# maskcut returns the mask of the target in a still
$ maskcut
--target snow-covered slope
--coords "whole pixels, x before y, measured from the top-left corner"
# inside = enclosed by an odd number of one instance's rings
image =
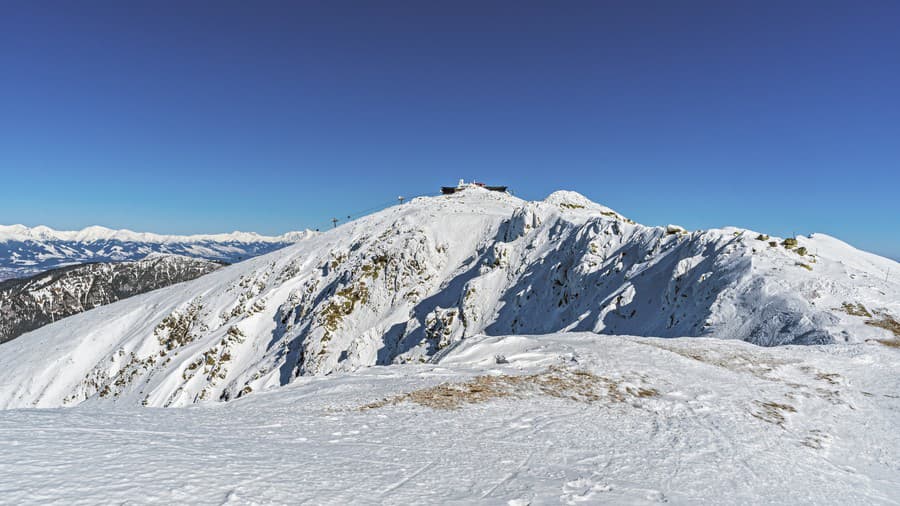
[[[181,236],[134,232],[127,230],[114,230],[98,226],[89,227],[79,231],[57,231],[45,226],[31,228],[20,225],[0,226],[0,280],[26,276],[63,266],[88,262],[105,262],[138,260],[152,253],[174,254],[227,263],[233,263],[254,256],[267,253],[305,239],[312,235],[311,231],[293,232],[273,237],[244,232],[224,234]]]
[[[825,235],[786,241],[735,228],[690,232],[676,226],[644,227],[573,192],[557,192],[541,202],[526,202],[508,195],[473,188],[451,196],[420,198],[361,219],[279,251],[216,271],[199,279],[109,305],[48,326],[0,346],[0,407],[73,405],[89,399],[161,406],[181,406],[204,400],[229,399],[292,382],[296,377],[354,370],[368,365],[426,361],[452,344],[473,335],[536,334],[571,331],[668,337],[705,336],[744,340],[761,345],[859,342],[874,339],[893,343],[890,328],[900,314],[900,286],[886,271],[900,272],[897,263],[861,252]]]
[[[322,504],[492,504],[503,505],[584,504],[786,504],[896,505],[900,496],[900,350],[861,344],[763,348],[731,340],[642,338],[570,333],[538,336],[473,337],[446,349],[440,362],[365,369],[351,374],[299,378],[294,384],[227,403],[176,409],[145,409],[96,405],[68,409],[0,411],[0,504]]]
[[[109,303],[176,283],[194,279],[219,268],[223,264],[203,259],[154,253],[141,260],[129,262],[99,263],[89,263],[55,269],[27,278],[0,281],[0,343],[10,340],[23,333],[72,315]]]

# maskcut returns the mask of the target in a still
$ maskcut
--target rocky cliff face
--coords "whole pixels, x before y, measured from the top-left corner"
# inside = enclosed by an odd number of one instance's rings
[[[112,263],[91,263],[55,269],[29,278],[8,280],[0,283],[0,343],[10,340],[24,333],[69,316],[122,299],[177,283],[194,279],[222,267],[222,263],[177,256],[156,254],[139,261]]]

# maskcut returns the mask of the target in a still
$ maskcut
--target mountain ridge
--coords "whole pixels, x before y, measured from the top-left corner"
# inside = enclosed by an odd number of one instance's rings
[[[0,242],[12,241],[39,240],[90,242],[100,240],[115,240],[139,242],[198,242],[205,241],[228,242],[295,242],[311,235],[313,231],[309,230],[288,232],[277,236],[267,236],[252,232],[235,231],[228,233],[179,235],[175,234],[160,234],[148,232],[137,232],[127,229],[112,229],[97,225],[86,227],[80,230],[66,231],[58,230],[42,225],[31,227],[19,224],[12,225],[0,225]]]
[[[541,334],[584,331],[602,334],[669,337],[690,336],[746,340],[759,345],[849,343],[892,339],[889,331],[870,322],[900,315],[900,286],[881,272],[897,263],[858,250],[825,235],[780,239],[737,227],[690,232],[676,226],[646,227],[572,192],[556,192],[543,201],[528,202],[506,194],[469,189],[453,195],[419,198],[345,224],[284,249],[218,270],[201,278],[86,312],[24,335],[0,348],[0,407],[69,405],[85,402],[122,402],[156,406],[179,406],[213,400],[227,400],[291,383],[298,377],[352,371],[369,366],[428,361],[453,344],[476,335]]]

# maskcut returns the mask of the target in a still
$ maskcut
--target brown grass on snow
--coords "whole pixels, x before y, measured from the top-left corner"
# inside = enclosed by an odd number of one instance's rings
[[[501,398],[521,398],[530,395],[542,395],[581,402],[596,402],[602,400],[622,402],[629,398],[645,398],[659,396],[656,389],[626,385],[623,389],[619,381],[604,377],[582,370],[572,370],[559,367],[552,367],[544,372],[526,375],[482,375],[461,383],[446,383],[401,394],[370,403],[361,407],[362,410],[378,408],[403,402],[411,402],[434,409],[457,409],[466,404],[482,403]]]
[[[751,412],[751,415],[759,419],[779,426],[783,428],[786,420],[785,414],[790,413],[795,413],[796,409],[792,406],[783,403],[755,401],[759,409],[755,412]]]
[[[878,319],[870,319],[864,322],[868,325],[884,329],[893,333],[898,338],[900,338],[900,322],[887,313],[880,311],[874,311]],[[895,348],[900,348],[900,339],[876,339],[876,341],[883,345]]]
[[[869,318],[864,323],[868,325],[886,330],[892,333],[898,338],[900,338],[900,323],[893,317],[882,310],[873,310],[875,316],[860,303],[844,302],[841,308],[836,308],[850,315]],[[875,339],[875,341],[890,347],[900,348],[900,339]]]

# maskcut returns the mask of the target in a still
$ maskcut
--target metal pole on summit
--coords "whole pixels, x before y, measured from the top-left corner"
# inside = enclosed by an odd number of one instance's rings
[[[397,197],[400,205],[402,205],[405,198],[404,196],[399,196]]]
[[[336,228],[336,225],[340,220],[336,218],[332,218],[331,220],[333,224],[333,228]]]

